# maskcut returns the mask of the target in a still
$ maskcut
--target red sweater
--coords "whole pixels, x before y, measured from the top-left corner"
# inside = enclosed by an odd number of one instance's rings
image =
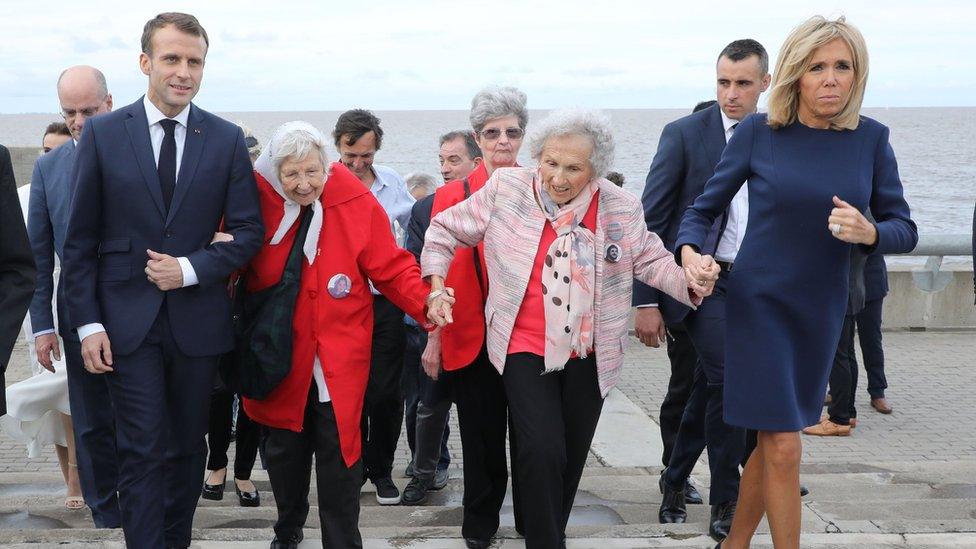
[[[317,352],[335,413],[343,459],[349,467],[361,456],[360,420],[369,372],[373,319],[372,299],[367,278],[394,304],[426,326],[424,307],[429,288],[421,279],[419,268],[411,254],[396,246],[386,213],[361,181],[340,163],[333,163],[320,200],[325,211],[316,261],[310,266],[303,256],[301,284],[293,321],[293,355],[291,372],[265,400],[243,399],[246,413],[257,422],[272,427],[301,431],[311,383],[314,358]],[[297,221],[279,244],[272,246],[270,241],[283,216],[283,200],[263,177],[256,173],[265,228],[265,244],[248,267],[248,291],[257,291],[278,283],[298,229]],[[336,274],[345,274],[352,280],[348,296],[335,299],[327,290],[329,280]]]

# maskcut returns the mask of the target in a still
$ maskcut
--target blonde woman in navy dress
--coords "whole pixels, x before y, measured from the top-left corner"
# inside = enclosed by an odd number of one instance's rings
[[[801,509],[799,491],[800,429],[818,422],[832,360],[846,310],[850,246],[857,245],[870,252],[887,254],[909,252],[917,243],[917,231],[904,196],[886,126],[859,114],[868,74],[868,56],[862,34],[842,18],[833,22],[815,16],[795,29],[783,45],[773,78],[768,113],[749,116],[738,126],[704,192],[685,213],[676,243],[677,257],[691,278],[698,278],[699,252],[712,221],[723,213],[745,180],[749,186],[749,227],[728,282],[724,418],[728,424],[758,430],[758,445],[743,471],[736,513],[730,534],[718,547],[733,549],[748,547],[760,519],[767,515],[774,548],[799,548]],[[877,221],[872,225],[861,212],[869,208]]]

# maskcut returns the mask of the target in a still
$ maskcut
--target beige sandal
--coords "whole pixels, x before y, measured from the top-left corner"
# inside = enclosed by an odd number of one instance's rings
[[[74,511],[84,509],[86,505],[83,496],[66,496],[64,504],[66,509]],[[77,464],[71,463],[69,461],[68,466],[77,469]]]

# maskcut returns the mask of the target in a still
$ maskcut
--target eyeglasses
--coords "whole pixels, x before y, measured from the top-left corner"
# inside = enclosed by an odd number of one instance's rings
[[[281,176],[281,181],[291,184],[295,184],[306,179],[318,182],[322,181],[323,170],[319,169],[314,169],[303,172],[296,171],[283,174]]]
[[[89,118],[99,114],[100,106],[95,107],[90,107],[78,110],[74,109],[61,109],[61,114],[65,120],[69,120],[75,118],[79,113],[85,118]]]
[[[482,137],[492,141],[500,138],[502,130],[495,128],[489,128],[481,132]],[[512,140],[521,139],[525,133],[521,128],[508,128],[503,131],[507,137]]]

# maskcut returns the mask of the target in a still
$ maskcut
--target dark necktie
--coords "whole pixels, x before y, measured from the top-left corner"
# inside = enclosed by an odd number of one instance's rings
[[[162,119],[159,124],[164,128],[165,135],[161,145],[158,164],[157,168],[163,200],[168,212],[175,189],[177,175],[176,172],[176,149],[175,132],[176,120],[168,119]]]

